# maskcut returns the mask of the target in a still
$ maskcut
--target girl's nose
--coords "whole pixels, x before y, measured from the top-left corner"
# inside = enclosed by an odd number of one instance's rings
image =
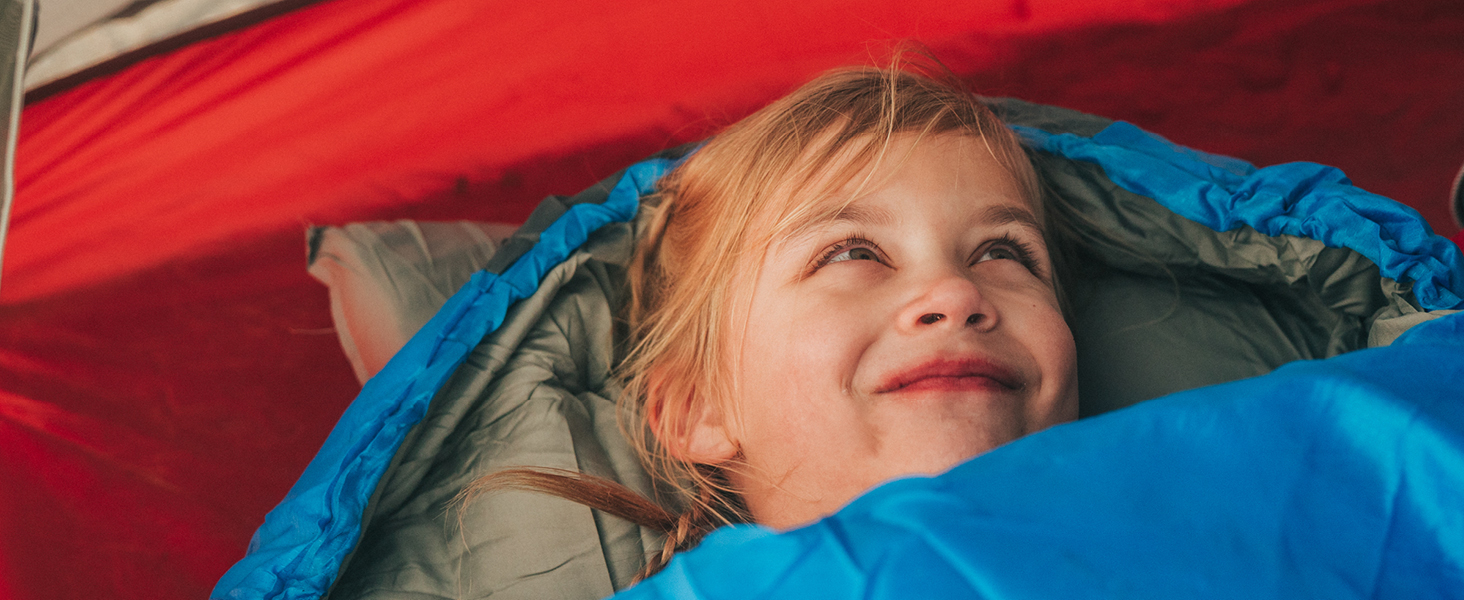
[[[994,305],[982,293],[978,285],[969,279],[952,273],[929,280],[920,294],[903,308],[899,318],[901,326],[916,331],[937,327],[945,328],[962,327],[988,332],[995,327],[999,316]]]

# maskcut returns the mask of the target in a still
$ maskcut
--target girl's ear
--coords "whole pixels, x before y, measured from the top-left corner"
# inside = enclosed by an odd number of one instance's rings
[[[686,429],[683,455],[678,457],[693,463],[708,464],[720,464],[732,459],[738,453],[738,447],[727,425],[721,410],[702,399],[693,399]]]
[[[738,448],[721,410],[697,392],[694,386],[679,387],[664,385],[665,379],[653,376],[646,400],[646,414],[651,430],[656,433],[659,442],[673,458],[693,463],[714,465],[728,461],[736,455]]]

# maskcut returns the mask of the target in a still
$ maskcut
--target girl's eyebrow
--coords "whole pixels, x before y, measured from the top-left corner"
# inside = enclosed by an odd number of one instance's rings
[[[1034,213],[1027,207],[1013,203],[1002,203],[989,206],[981,210],[975,222],[988,226],[998,226],[1013,223],[1041,234],[1043,230]],[[896,220],[894,213],[886,208],[880,207],[861,206],[857,204],[851,204],[843,207],[828,223],[849,222],[862,225],[888,226],[893,224]]]
[[[827,228],[840,223],[849,223],[866,226],[889,226],[897,221],[893,212],[881,207],[869,207],[852,204],[847,204],[834,211],[825,212],[822,216],[815,216],[804,221],[794,227],[781,237],[783,243],[797,243]]]
[[[897,220],[894,213],[888,209],[876,206],[863,206],[851,203],[842,207],[830,217],[810,219],[787,233],[783,238],[785,242],[799,240],[821,229],[841,222],[869,226],[892,226]],[[994,227],[1014,223],[1033,232],[1040,237],[1045,238],[1044,230],[1030,208],[1017,203],[1002,203],[986,207],[977,214],[976,223],[989,227]]]
[[[836,222],[845,221],[863,225],[891,226],[896,220],[895,215],[889,210],[882,207],[875,207],[861,206],[857,204],[850,204],[845,206],[834,215],[830,222]]]
[[[998,226],[1013,223],[1031,230],[1039,236],[1043,236],[1043,229],[1033,212],[1027,207],[1016,204],[1004,204],[989,205],[978,214],[978,223],[989,226]]]

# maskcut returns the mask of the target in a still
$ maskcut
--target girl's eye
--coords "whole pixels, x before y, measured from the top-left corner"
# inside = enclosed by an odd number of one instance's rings
[[[808,273],[809,274],[823,267],[833,263],[851,261],[873,261],[884,265],[885,259],[879,250],[877,245],[870,241],[859,236],[855,236],[846,239],[826,249],[818,259]]]
[[[1037,252],[1026,242],[1008,236],[1004,236],[993,241],[991,245],[973,263],[979,263],[994,260],[1015,260],[1029,271],[1041,278],[1042,274]]]
[[[878,261],[879,257],[872,249],[860,246],[847,249],[832,256],[825,263],[842,262],[852,260],[867,260]]]
[[[1021,260],[1022,258],[1018,253],[1009,248],[999,246],[988,249],[981,257],[977,259],[977,262],[983,262],[989,260]]]

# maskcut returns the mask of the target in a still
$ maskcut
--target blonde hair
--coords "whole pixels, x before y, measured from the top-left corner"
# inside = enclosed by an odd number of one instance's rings
[[[1017,139],[992,112],[937,64],[927,67],[898,62],[890,68],[851,68],[828,72],[714,136],[660,183],[658,192],[644,203],[651,211],[629,271],[631,302],[626,312],[632,335],[620,370],[625,386],[620,398],[624,429],[656,482],[672,486],[681,506],[669,511],[613,483],[576,473],[521,470],[490,475],[472,489],[508,487],[534,489],[569,498],[666,532],[669,536],[660,555],[651,559],[643,575],[661,568],[674,552],[691,546],[714,527],[749,518],[723,470],[738,465],[708,466],[676,457],[665,442],[684,438],[690,415],[713,409],[729,417],[736,415],[735,355],[726,345],[733,310],[740,300],[770,244],[804,226],[833,216],[854,198],[832,193],[865,174],[855,191],[871,186],[868,174],[878,171],[895,136],[953,134],[979,137],[1024,193],[1040,219],[1043,215],[1036,173]]]

